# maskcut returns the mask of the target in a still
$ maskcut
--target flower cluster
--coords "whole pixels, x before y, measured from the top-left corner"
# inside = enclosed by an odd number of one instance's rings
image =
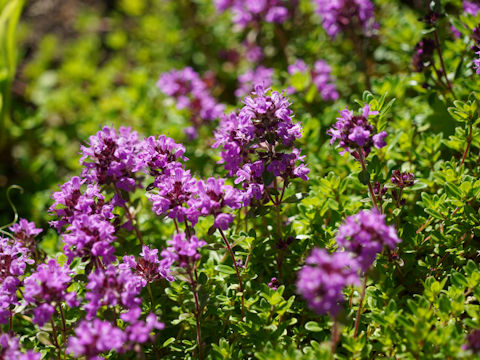
[[[240,191],[229,185],[225,185],[225,179],[209,178],[205,181],[201,180],[197,182],[197,191],[198,197],[195,202],[195,207],[200,213],[203,216],[214,215],[214,226],[223,230],[227,230],[234,217],[232,214],[224,213],[223,210],[226,206],[232,209],[237,209],[243,206],[244,200],[244,194]]]
[[[63,239],[65,243],[64,252],[68,259],[69,264],[76,258],[84,260],[91,260],[97,263],[101,261],[105,264],[109,264],[115,260],[115,249],[112,244],[115,240],[115,227],[108,221],[103,219],[101,215],[90,215],[82,214],[74,219],[67,232],[63,234]]]
[[[173,281],[173,277],[169,273],[170,264],[164,261],[160,261],[158,254],[158,249],[153,249],[149,246],[144,245],[140,254],[140,256],[137,260],[133,255],[128,256],[124,256],[123,260],[127,264],[133,269],[135,270],[137,275],[141,277],[148,283],[164,278],[170,281]]]
[[[476,354],[480,353],[480,330],[476,329],[471,332],[467,337],[467,344],[463,345],[465,350],[470,350],[475,354]]]
[[[299,58],[296,62],[288,67],[288,71],[290,75],[294,75],[298,73],[302,73],[305,74],[309,72],[314,85],[317,89],[321,96],[323,100],[328,101],[333,101],[338,99],[339,95],[337,91],[335,83],[333,83],[330,75],[331,71],[331,67],[323,60],[319,60],[315,62],[313,69],[310,70],[304,61]],[[287,91],[291,94],[297,90],[290,86]]]
[[[49,209],[50,213],[56,216],[58,220],[51,221],[50,225],[60,231],[65,225],[72,224],[74,219],[82,215],[98,215],[105,220],[109,220],[113,218],[113,206],[105,202],[105,198],[100,191],[100,187],[96,184],[92,184],[84,185],[87,179],[82,179],[78,176],[74,176],[61,186],[61,190],[52,194],[54,202]],[[85,186],[85,190],[82,194],[82,186]]]
[[[340,305],[344,301],[343,290],[346,286],[359,284],[358,269],[358,264],[347,252],[336,252],[329,254],[326,250],[315,248],[306,260],[306,265],[298,272],[297,287],[297,291],[307,300],[308,304],[313,310],[319,314],[329,314],[334,318],[341,309]]]
[[[213,147],[222,147],[220,163],[224,163],[230,176],[235,176],[235,184],[242,184],[250,197],[262,198],[265,183],[263,177],[265,171],[282,178],[286,182],[292,178],[298,177],[307,180],[308,169],[304,163],[304,156],[300,156],[300,151],[294,147],[295,140],[301,137],[301,124],[292,122],[292,112],[289,101],[280,93],[266,89],[258,85],[252,95],[244,99],[244,106],[238,115],[233,113],[223,118],[215,135],[216,141]]]
[[[146,281],[140,276],[134,273],[129,263],[121,263],[117,265],[109,264],[104,270],[98,269],[88,275],[87,292],[85,296],[87,303],[84,307],[87,313],[86,318],[89,320],[95,317],[100,306],[121,306],[125,309],[130,310],[138,308],[142,300],[138,297],[142,288],[146,285]]]
[[[18,338],[12,337],[6,334],[2,334],[0,337],[0,359],[5,360],[41,360],[41,354],[30,350],[26,352],[20,350],[19,342]]]
[[[464,13],[469,14],[473,16],[476,16],[480,11],[480,4],[476,3],[476,2],[464,0],[463,3],[463,9]]]
[[[35,262],[28,257],[29,250],[16,241],[13,242],[5,238],[0,237],[0,324],[7,323],[10,315],[10,306],[18,304],[17,297],[17,291],[18,287],[21,283],[19,277],[25,273],[27,264],[32,264]]]
[[[201,258],[198,249],[207,244],[204,240],[199,240],[196,236],[192,236],[189,238],[186,237],[184,233],[178,233],[173,236],[172,240],[168,240],[169,247],[162,251],[161,255],[164,261],[170,264],[177,263],[181,267],[188,267]]]
[[[421,72],[425,69],[429,67],[433,64],[433,58],[435,47],[435,42],[431,39],[427,38],[423,38],[414,48],[414,54],[412,60],[413,67],[416,72]]]
[[[110,322],[101,320],[97,318],[91,322],[87,321],[82,321],[75,330],[75,336],[70,337],[68,345],[68,352],[78,358],[84,356],[89,360],[103,359],[98,355],[110,351],[111,349],[121,353],[126,337],[122,330],[112,325]]]
[[[322,25],[326,32],[331,38],[335,38],[339,32],[358,32],[360,29],[366,37],[371,35],[376,26],[374,15],[374,6],[370,0],[314,0],[317,14],[322,18]]]
[[[359,116],[354,114],[351,110],[345,109],[340,112],[341,117],[337,118],[338,121],[326,132],[332,137],[330,143],[332,144],[339,139],[339,147],[345,149],[340,154],[344,155],[344,152],[350,152],[358,161],[362,156],[366,157],[370,153],[372,146],[379,148],[386,146],[385,138],[388,134],[384,131],[377,133],[368,120],[369,116],[378,114],[378,111],[370,111],[369,105],[365,105]]]
[[[15,238],[15,240],[19,242],[21,246],[26,248],[32,253],[35,251],[36,245],[35,237],[42,232],[42,229],[36,228],[34,222],[29,222],[25,219],[20,219],[19,222],[14,224],[9,228],[12,232]]]
[[[82,146],[81,149],[82,156],[80,161],[84,168],[82,175],[89,183],[96,183],[100,185],[113,185],[115,188],[127,191],[132,191],[140,185],[135,173],[141,170],[143,165],[138,155],[141,145],[137,132],[125,127],[120,127],[118,131],[113,128],[106,126],[95,135],[90,136],[88,146]]]
[[[245,96],[254,90],[257,85],[261,85],[262,87],[267,88],[272,85],[272,81],[274,70],[260,65],[257,69],[251,69],[246,72],[238,77],[239,85],[238,89],[234,92],[236,97],[241,98]]]
[[[215,6],[220,13],[230,9],[234,15],[233,22],[241,26],[242,28],[253,22],[258,22],[261,20],[272,23],[283,23],[288,17],[288,10],[285,6],[285,1],[277,0],[215,0]]]
[[[390,181],[399,188],[402,189],[406,187],[410,187],[414,185],[415,181],[415,177],[413,173],[402,172],[399,170],[393,170],[392,172],[392,176]]]
[[[184,130],[190,140],[197,138],[197,130],[202,125],[218,118],[223,114],[224,109],[224,105],[217,103],[210,93],[205,83],[195,71],[191,67],[187,67],[181,70],[173,70],[161,75],[157,83],[158,88],[167,95],[173,97],[176,102],[176,106],[179,110],[184,109],[188,109],[191,117],[192,126]]]
[[[384,247],[388,247],[393,250],[400,241],[394,227],[386,225],[385,220],[385,216],[379,213],[375,210],[362,210],[357,214],[347,217],[339,229],[336,237],[337,243],[348,251],[354,254],[359,264],[361,270],[365,272],[373,263],[377,255],[382,251]]]
[[[27,303],[35,306],[33,322],[41,326],[48,322],[55,310],[55,306],[64,301],[71,307],[78,306],[77,298],[75,293],[66,291],[72,280],[71,276],[73,272],[66,266],[60,266],[55,259],[50,259],[48,263],[39,265],[34,273],[24,279],[24,297]]]

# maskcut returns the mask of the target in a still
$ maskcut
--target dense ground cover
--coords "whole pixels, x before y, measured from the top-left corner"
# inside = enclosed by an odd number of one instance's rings
[[[480,66],[480,3],[474,1],[308,0],[179,0],[175,1],[123,0],[98,2],[0,0],[0,210],[0,359],[303,359],[357,358],[440,359],[477,358],[480,350],[480,202],[479,80]]]

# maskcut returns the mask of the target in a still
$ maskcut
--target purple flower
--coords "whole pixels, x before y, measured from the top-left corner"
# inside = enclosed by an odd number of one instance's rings
[[[305,62],[301,59],[297,59],[295,63],[288,66],[288,73],[291,75],[293,75],[297,73],[304,73],[308,72],[309,69]]]
[[[6,334],[0,334],[0,359],[5,360],[41,360],[41,354],[30,350],[26,351],[28,352],[21,351],[18,338],[10,336]]]
[[[141,305],[140,292],[147,282],[140,276],[134,273],[129,263],[121,263],[118,265],[109,264],[104,270],[97,269],[88,276],[87,292],[85,296],[87,303],[84,307],[87,313],[86,318],[89,320],[95,317],[99,308],[103,306],[121,306],[125,309],[129,310],[137,308]]]
[[[477,54],[478,58],[473,60],[473,66],[476,71],[476,74],[480,74],[480,51],[478,51],[477,53],[476,51],[476,56]]]
[[[20,276],[24,274],[26,269],[27,264],[32,264],[35,262],[28,257],[29,250],[21,245],[19,242],[0,237],[0,324],[8,323],[8,319],[10,315],[10,306],[18,305],[17,296],[17,290],[20,284]]]
[[[230,224],[234,219],[233,215],[224,213],[226,207],[233,209],[238,209],[243,206],[245,194],[229,185],[225,185],[224,179],[219,179],[211,177],[204,181],[201,180],[197,182],[196,197],[192,202],[192,206],[195,207],[202,216],[213,215],[215,219],[214,222],[214,226],[223,230],[227,230]]]
[[[336,86],[331,77],[331,67],[323,60],[319,60],[315,62],[314,67],[312,71],[312,80],[317,89],[320,93],[323,100],[328,101],[333,101],[338,99],[339,95],[337,91]]]
[[[240,98],[245,96],[254,90],[257,85],[261,85],[263,88],[267,88],[272,85],[272,81],[274,70],[263,66],[259,66],[259,67],[253,70],[251,69],[246,72],[238,77],[239,85],[238,89],[234,92],[236,97]]]
[[[330,143],[332,144],[339,140],[339,146],[345,150],[340,153],[343,155],[344,151],[351,152],[353,156],[357,159],[361,156],[360,150],[366,158],[370,152],[373,145],[378,148],[386,146],[384,139],[388,134],[384,131],[376,134],[374,127],[369,123],[368,119],[370,115],[377,115],[378,111],[370,111],[369,105],[365,105],[360,115],[355,115],[346,108],[340,112],[341,117],[337,118],[337,121],[326,133],[332,137]]]
[[[142,250],[140,257],[136,261],[134,256],[126,256],[123,258],[125,263],[127,263],[131,268],[136,270],[136,273],[144,279],[148,284],[159,279],[164,278],[169,281],[173,281],[173,277],[169,274],[170,266],[163,263],[159,260],[158,253],[158,249],[153,249],[149,246],[143,245]]]
[[[374,6],[370,0],[314,0],[317,14],[322,18],[322,25],[328,35],[333,39],[340,32],[351,31],[355,32],[362,31],[365,36],[372,36],[373,30],[377,27],[374,16]]]
[[[215,227],[225,231],[229,229],[230,224],[233,222],[234,218],[233,214],[229,214],[221,213],[216,216],[214,221],[214,225]]]
[[[310,308],[319,314],[330,314],[333,318],[337,315],[341,308],[340,306],[344,301],[343,291],[346,286],[359,284],[358,271],[358,264],[347,252],[337,252],[330,254],[324,249],[315,248],[306,260],[306,265],[298,272],[297,286],[297,290],[307,301]]]
[[[151,136],[144,140],[142,146],[142,150],[139,155],[140,158],[152,176],[158,176],[162,174],[168,174],[178,167],[181,167],[180,160],[184,161],[188,159],[184,156],[185,148],[182,144],[177,144],[174,140],[168,137],[162,135],[157,137]]]
[[[138,155],[141,144],[138,138],[138,134],[129,128],[121,127],[117,130],[106,126],[95,135],[90,137],[88,146],[81,146],[82,157],[80,161],[85,168],[81,174],[91,183],[97,183],[101,185],[112,185],[120,189],[127,191],[131,191],[140,186],[136,173],[142,169],[144,165]]]
[[[480,10],[480,5],[474,2],[464,0],[463,3],[463,9],[464,13],[469,14],[473,16],[476,16]]]
[[[142,310],[138,309],[132,317],[131,315],[127,321],[123,316],[122,319],[131,323],[131,325],[128,325],[125,329],[125,333],[128,341],[132,343],[142,344],[148,341],[152,341],[155,338],[150,334],[156,329],[161,330],[164,328],[164,324],[158,321],[157,316],[152,313],[148,315],[145,321],[138,319]]]
[[[433,63],[433,58],[435,47],[435,42],[431,39],[427,38],[423,38],[414,48],[414,54],[412,58],[412,62],[415,72],[422,72],[426,68],[430,67]]]
[[[153,211],[158,215],[165,215],[182,223],[186,219],[194,225],[197,221],[200,214],[198,210],[193,205],[195,201],[194,199],[197,189],[197,180],[187,171],[180,167],[176,167],[172,173],[156,177],[154,184],[154,189],[149,193],[148,197],[152,204]]]
[[[167,95],[173,97],[176,102],[176,106],[178,110],[187,109],[192,117],[190,118],[195,132],[190,129],[187,134],[193,137],[199,127],[220,117],[223,113],[225,107],[221,104],[217,103],[210,93],[205,82],[200,77],[191,67],[187,67],[181,70],[173,70],[167,73],[163,73],[160,77],[157,83],[158,88]]]
[[[126,339],[125,333],[120,329],[114,326],[109,322],[95,318],[93,321],[82,321],[75,330],[75,336],[70,336],[68,344],[68,352],[78,358],[85,356],[87,360],[92,360],[103,359],[98,355],[113,350],[120,352]]]
[[[254,43],[252,42],[245,41],[242,43],[245,48],[245,56],[247,60],[251,63],[253,63],[261,61],[264,57],[262,48]]]
[[[36,246],[36,242],[34,238],[40,233],[42,232],[42,229],[36,228],[34,222],[29,222],[25,219],[20,219],[19,222],[14,224],[9,228],[14,234],[16,241],[20,242],[21,245],[26,248],[31,252],[35,251]]]
[[[399,170],[393,170],[392,173],[391,182],[399,188],[401,189],[406,187],[410,187],[414,185],[415,183],[415,177],[413,173],[410,173],[402,172]]]
[[[63,226],[72,223],[75,217],[84,214],[90,215],[97,214],[105,220],[109,220],[113,218],[113,205],[105,202],[105,198],[100,191],[100,187],[96,184],[89,184],[85,186],[86,180],[75,176],[61,186],[61,190],[52,194],[54,202],[49,209],[49,212],[55,215],[58,219],[49,223],[60,232]],[[85,190],[83,192],[81,187],[84,186]]]
[[[75,296],[69,295],[66,290],[70,286],[72,271],[66,266],[60,266],[55,259],[50,259],[48,263],[39,265],[34,273],[24,280],[24,297],[27,303],[35,306],[33,322],[41,326],[49,320],[54,311],[53,305],[58,304],[63,301],[68,301],[68,306],[77,306]]]
[[[195,236],[191,236],[189,240],[186,238],[184,233],[179,233],[174,235],[172,240],[168,240],[169,247],[162,251],[161,255],[165,263],[170,264],[177,263],[181,267],[185,267],[190,266],[196,261],[200,259],[200,254],[197,249],[207,244],[204,240],[200,240]]]
[[[375,210],[362,210],[357,214],[347,217],[339,229],[336,238],[338,244],[355,255],[361,269],[365,272],[373,263],[378,253],[382,251],[385,246],[394,249],[401,240],[398,238],[397,233],[394,227],[386,225],[384,215],[380,214]]]
[[[95,261],[101,257],[103,263],[108,264],[115,260],[114,252],[115,248],[111,245],[115,240],[115,227],[109,222],[105,220],[99,215],[89,215],[83,214],[75,218],[72,223],[67,229],[67,232],[63,234],[63,239],[65,243],[64,250],[65,254],[68,258],[68,263],[70,263],[77,257],[82,259]]]
[[[273,290],[277,290],[279,286],[279,283],[276,277],[273,277],[269,283],[268,286],[269,287]]]
[[[267,90],[258,85],[252,95],[244,99],[244,106],[238,114],[231,114],[223,118],[215,135],[216,141],[214,147],[222,147],[220,163],[224,163],[229,176],[235,176],[234,184],[242,184],[245,193],[244,204],[248,205],[253,196],[256,200],[261,198],[264,190],[263,177],[265,170],[281,177],[286,181],[292,178],[299,177],[306,181],[308,170],[304,164],[304,156],[300,156],[300,151],[293,146],[296,139],[302,137],[302,128],[300,124],[293,122],[292,113],[288,99],[278,92]]]
[[[278,0],[215,0],[216,11],[223,12],[230,9],[234,15],[233,20],[234,23],[239,25],[243,28],[250,24],[252,22],[258,22],[262,20],[272,23],[282,23],[289,17],[288,9],[282,5],[287,2]]]
[[[467,339],[467,343],[462,347],[466,350],[470,350],[475,354],[476,354],[480,353],[480,330],[476,329],[475,329],[468,335],[467,336],[466,341]]]

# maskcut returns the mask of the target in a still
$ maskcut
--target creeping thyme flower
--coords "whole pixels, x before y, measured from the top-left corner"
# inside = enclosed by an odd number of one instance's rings
[[[476,329],[471,332],[467,337],[467,343],[462,347],[466,350],[470,350],[475,354],[476,354],[480,353],[480,330]]]
[[[99,308],[103,306],[122,306],[122,308],[129,310],[137,308],[141,305],[141,299],[138,297],[142,288],[146,285],[146,281],[140,276],[134,273],[129,263],[121,263],[117,265],[110,264],[104,270],[98,269],[88,275],[87,292],[85,296],[87,303],[84,307],[87,313],[86,318],[90,320],[95,317]]]
[[[338,121],[326,132],[332,137],[330,143],[332,144],[339,139],[339,146],[345,150],[339,153],[343,155],[345,152],[349,152],[357,159],[359,159],[361,155],[368,156],[371,150],[372,146],[379,148],[386,146],[386,142],[384,140],[387,134],[384,130],[378,134],[368,120],[369,116],[378,114],[378,111],[370,111],[369,105],[365,105],[360,114],[361,115],[354,115],[354,113],[346,108],[340,112],[341,117],[337,118]],[[363,154],[358,151],[362,150]]]
[[[153,249],[149,246],[143,245],[142,250],[140,257],[136,260],[134,256],[124,256],[123,260],[133,269],[136,270],[137,275],[141,276],[148,284],[159,279],[164,278],[172,282],[174,278],[169,275],[169,270],[170,266],[165,266],[165,264],[160,261],[158,255],[158,249],[153,248]]]
[[[22,246],[26,248],[31,252],[35,251],[36,246],[36,242],[34,238],[40,233],[42,232],[42,229],[36,228],[34,222],[29,222],[25,219],[20,219],[19,222],[14,224],[9,228],[13,233],[16,241],[18,241]]]
[[[187,160],[187,158],[183,156],[185,152],[185,148],[182,144],[177,144],[174,140],[168,137],[162,135],[157,137],[151,136],[147,138],[143,141],[143,146],[139,156],[152,176],[157,176],[168,173],[177,167],[181,167],[179,160]]]
[[[191,67],[187,67],[181,70],[173,70],[161,75],[157,83],[158,88],[167,95],[175,98],[177,110],[187,109],[190,113],[193,129],[189,129],[189,134],[191,138],[196,133],[196,131],[201,125],[212,121],[220,117],[223,113],[224,109],[224,105],[217,103],[210,93],[205,82],[200,77]]]
[[[306,260],[306,264],[298,273],[297,286],[297,290],[307,301],[310,308],[319,314],[330,314],[333,318],[337,315],[341,308],[340,306],[344,301],[343,291],[346,286],[359,284],[358,269],[358,264],[347,252],[337,252],[330,254],[324,249],[315,248]]]
[[[131,310],[126,313],[121,314],[121,318],[125,321],[131,323],[125,329],[126,340],[132,344],[142,344],[148,341],[153,341],[154,337],[150,334],[156,329],[160,330],[164,328],[164,324],[158,321],[157,316],[153,313],[151,313],[147,316],[145,321],[139,319],[141,314],[141,308],[136,308]]]
[[[469,14],[473,16],[476,16],[480,10],[480,5],[477,3],[472,1],[468,1],[464,0],[463,3],[463,9],[464,13]]]
[[[288,67],[288,71],[290,75],[294,75],[297,73],[305,73],[309,72],[311,76],[313,84],[314,84],[321,96],[323,100],[328,101],[334,100],[338,99],[338,94],[335,83],[333,83],[330,75],[331,71],[331,67],[323,60],[319,60],[315,62],[313,69],[310,70],[304,61],[299,58],[296,62]],[[290,86],[287,91],[290,94],[295,93],[296,89]]]
[[[159,176],[155,180],[152,191],[147,195],[152,204],[153,211],[158,215],[165,215],[182,223],[186,219],[195,225],[198,220],[199,212],[193,205],[194,199],[197,189],[197,180],[187,171],[180,167],[176,167],[171,173]]]
[[[105,220],[99,214],[91,215],[82,214],[76,217],[63,235],[63,239],[65,243],[64,250],[65,254],[68,258],[68,263],[72,262],[75,257],[80,258],[83,260],[95,260],[101,258],[103,263],[108,264],[115,260],[114,252],[115,248],[111,245],[115,239],[115,228],[111,223]]]
[[[232,114],[223,118],[215,135],[216,141],[214,147],[222,147],[220,163],[224,163],[229,176],[236,176],[235,183],[243,185],[249,197],[261,198],[264,190],[264,186],[262,177],[266,170],[276,176],[282,177],[286,181],[297,177],[307,180],[308,170],[304,163],[304,156],[300,156],[300,151],[294,147],[294,141],[302,136],[302,126],[298,123],[294,123],[292,119],[292,112],[289,101],[281,94],[275,91],[266,90],[261,86],[257,86],[252,94],[244,99],[244,106],[238,115]],[[245,204],[249,201],[247,196]]]
[[[272,23],[282,23],[288,18],[288,9],[283,5],[288,2],[279,0],[215,0],[216,11],[223,12],[230,9],[234,15],[233,22],[241,26],[242,28],[253,22],[258,22],[262,20]]]
[[[6,334],[0,334],[0,359],[5,360],[41,360],[41,354],[31,350],[25,351],[20,349],[19,342],[18,338],[10,336]]]
[[[253,42],[244,41],[242,44],[244,46],[245,50],[245,58],[251,63],[253,63],[261,61],[264,57],[262,47],[258,46]]]
[[[114,350],[118,352],[121,352],[123,345],[126,340],[126,336],[122,330],[113,325],[109,322],[95,318],[93,321],[82,321],[75,330],[75,336],[70,336],[68,344],[68,352],[77,358],[84,357],[88,360],[92,360],[103,359],[100,354]]]
[[[378,253],[382,251],[385,246],[395,250],[396,245],[401,241],[398,237],[395,228],[386,224],[384,215],[380,214],[375,210],[362,210],[357,214],[347,217],[338,230],[336,238],[338,244],[355,255],[362,271],[367,271],[374,261]]]
[[[184,233],[174,234],[173,239],[168,241],[169,247],[162,251],[161,255],[164,262],[170,264],[177,263],[181,267],[185,267],[189,266],[195,262],[200,259],[200,254],[197,249],[207,244],[204,240],[200,240],[195,236],[191,236],[190,239],[187,239]]]
[[[477,76],[479,73],[480,75],[480,51],[478,51],[477,53],[476,51],[476,55],[479,57],[475,59],[473,61],[473,66],[476,71]]]
[[[27,264],[32,264],[35,262],[28,257],[29,250],[21,245],[19,242],[0,237],[0,324],[8,323],[8,319],[10,315],[10,306],[18,305],[17,296],[17,290],[20,284],[20,276],[24,274],[26,269]]]
[[[391,182],[399,188],[401,188],[410,187],[414,185],[415,181],[415,177],[413,173],[410,173],[402,172],[399,170],[393,170],[392,173]]]
[[[274,70],[263,66],[260,66],[254,70],[251,69],[239,76],[238,80],[239,82],[239,88],[235,92],[235,96],[240,98],[245,96],[254,90],[257,85],[260,85],[265,88],[271,87]]]
[[[333,83],[330,75],[331,71],[331,67],[323,60],[316,61],[312,70],[312,80],[317,89],[320,93],[323,100],[328,101],[333,101],[338,99],[339,95],[337,91],[335,83]]]
[[[269,283],[268,286],[269,287],[273,290],[277,290],[279,286],[279,283],[276,277],[273,277]]]
[[[362,31],[365,36],[370,36],[377,25],[375,22],[374,13],[374,6],[370,0],[314,0],[317,14],[322,18],[322,25],[326,32],[331,38],[335,38],[339,32],[355,32]]]
[[[412,60],[413,67],[416,72],[422,72],[426,68],[430,67],[433,63],[433,58],[435,47],[435,42],[431,39],[427,38],[423,38],[414,48],[414,54]]]
[[[71,307],[77,306],[77,302],[75,293],[66,291],[72,281],[71,276],[73,272],[66,266],[60,266],[55,259],[50,259],[48,263],[39,265],[34,273],[24,280],[24,297],[27,303],[35,306],[33,322],[41,326],[49,320],[54,311],[54,306],[65,300],[67,305]]]
[[[195,201],[195,206],[199,211],[202,216],[213,215],[215,219],[214,222],[214,226],[223,230],[228,229],[229,225],[233,220],[233,215],[225,213],[223,213],[224,208],[228,207],[232,209],[237,209],[243,206],[244,196],[242,192],[229,185],[226,185],[224,179],[209,178],[205,181],[201,180],[197,182],[197,193],[198,197]]]
[[[110,127],[106,126],[95,135],[90,136],[88,146],[82,146],[81,149],[82,156],[80,161],[85,168],[81,174],[91,183],[97,183],[101,185],[112,185],[120,189],[127,191],[131,191],[140,186],[136,173],[142,169],[143,164],[138,155],[141,144],[138,138],[137,132],[125,127],[120,127],[118,131]]]

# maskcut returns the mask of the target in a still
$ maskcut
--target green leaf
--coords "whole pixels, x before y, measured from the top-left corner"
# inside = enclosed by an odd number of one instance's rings
[[[463,196],[461,190],[454,184],[450,182],[447,182],[445,185],[445,190],[447,194],[448,195],[457,199],[462,200]]]
[[[226,265],[217,265],[215,268],[218,272],[231,275],[236,273],[235,269],[233,267]]]
[[[367,170],[363,170],[358,174],[358,178],[360,182],[364,185],[368,185],[370,181],[370,174]]]
[[[309,331],[314,332],[321,332],[323,330],[316,321],[310,321],[305,324],[305,328]]]

